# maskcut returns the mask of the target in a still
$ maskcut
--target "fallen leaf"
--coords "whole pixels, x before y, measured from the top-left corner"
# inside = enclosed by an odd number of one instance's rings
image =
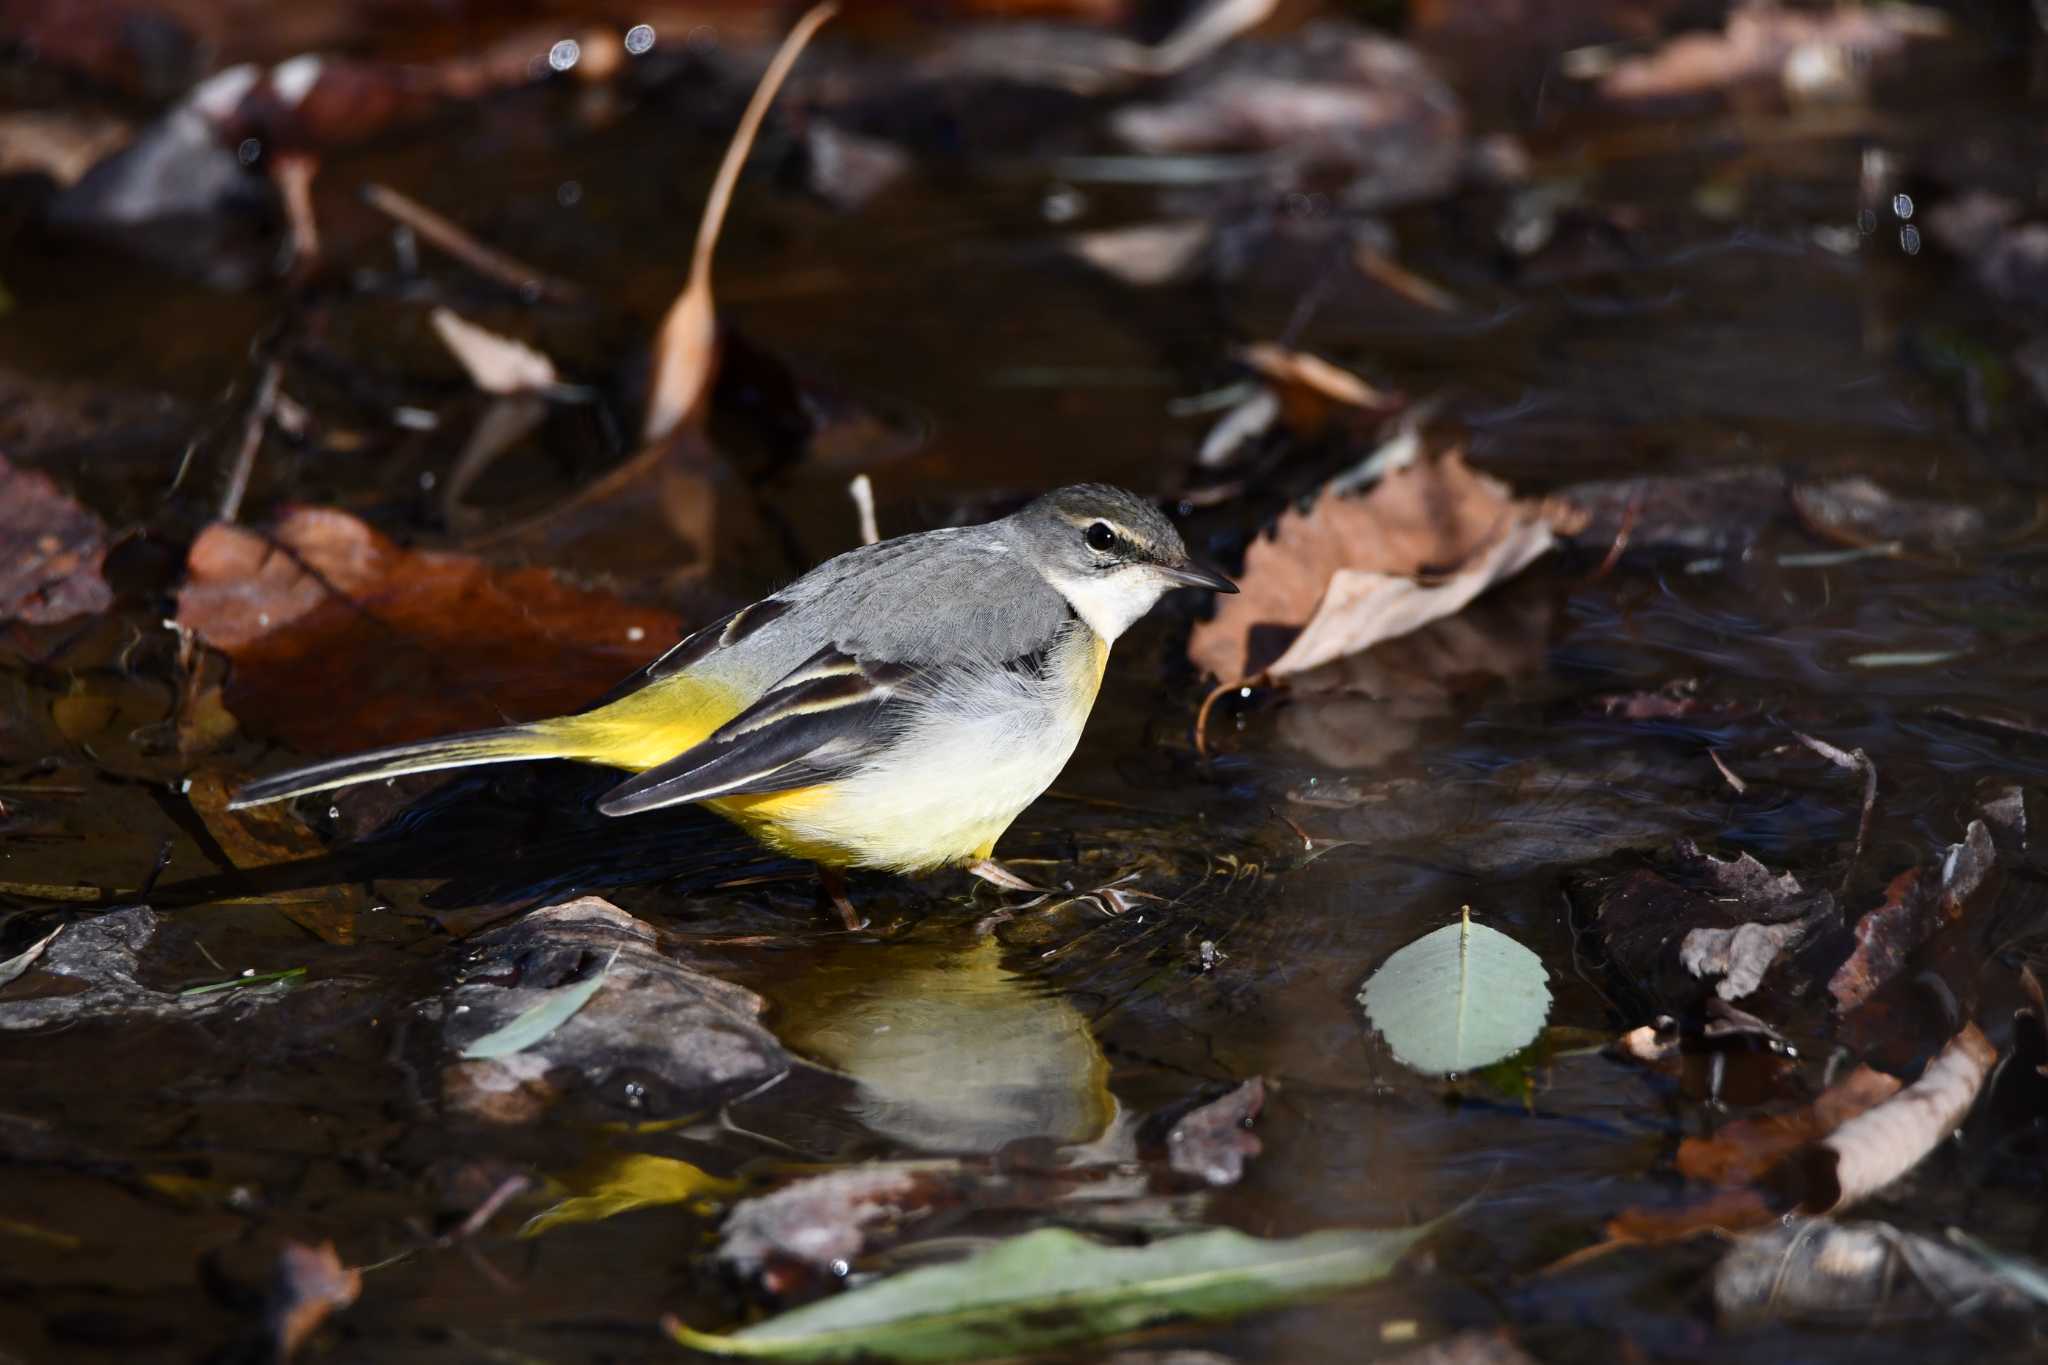
[[[1680,963],[1696,977],[1719,976],[1716,992],[1726,1002],[1740,999],[1755,991],[1770,967],[1833,918],[1834,900],[1828,893],[1807,894],[1792,873],[1774,874],[1746,853],[1733,860],[1714,859],[1688,840],[1678,844],[1679,863],[1692,875],[1702,878],[1720,901],[1734,901],[1749,922],[1727,927],[1709,926],[1690,929],[1680,947]]]
[[[1811,1105],[1789,1113],[1737,1120],[1719,1127],[1711,1137],[1688,1137],[1681,1142],[1676,1159],[1677,1170],[1688,1178],[1727,1187],[1753,1184],[1793,1152],[1839,1128],[1842,1124],[1897,1094],[1901,1087],[1899,1079],[1862,1065],[1820,1095]]]
[[[464,1046],[459,1054],[464,1060],[498,1059],[524,1051],[542,1042],[576,1015],[603,986],[617,955],[617,949],[604,965],[581,981],[543,991],[537,1000],[502,1026]]]
[[[1799,1169],[1804,1191],[1801,1208],[1810,1214],[1840,1210],[1880,1191],[1907,1173],[1961,1126],[1998,1054],[1974,1023],[1964,1026],[1910,1087],[1847,1121],[1805,1153]]]
[[[1939,869],[1916,868],[1900,873],[1888,886],[1884,902],[1860,918],[1854,926],[1856,945],[1830,980],[1828,988],[1840,1011],[1847,1012],[1862,1004],[1902,970],[1913,953],[1930,940],[1943,925],[1960,919],[1970,898],[1980,890],[1996,863],[1996,851],[1986,824],[1972,820],[1963,843],[1950,846]]]
[[[331,1240],[314,1247],[287,1241],[279,1256],[271,1314],[272,1329],[279,1359],[289,1360],[331,1314],[352,1305],[362,1293],[362,1270],[344,1266]]]
[[[1180,77],[1148,101],[1123,104],[1109,118],[1114,137],[1140,152],[1156,155],[1223,152],[1263,153],[1267,182],[1277,188],[1339,183],[1346,207],[1370,210],[1434,198],[1450,188],[1459,174],[1466,126],[1457,96],[1414,48],[1351,24],[1326,20],[1285,35],[1239,41]]]
[[[1387,409],[1397,405],[1395,401],[1352,372],[1310,353],[1291,350],[1269,343],[1258,343],[1242,349],[1240,359],[1251,369],[1284,388],[1297,387],[1337,403],[1367,409]]]
[[[1983,511],[1966,505],[1896,498],[1870,479],[1856,477],[1794,486],[1791,493],[1793,504],[1806,524],[1819,535],[1850,546],[1901,545],[1926,552],[1952,555],[1985,541],[1991,529]]]
[[[18,978],[34,965],[51,943],[62,933],[65,927],[62,923],[15,955],[0,962],[0,988]]]
[[[1865,1331],[1884,1324],[1923,1320],[1948,1322],[1964,1311],[2014,1310],[2026,1307],[2028,1296],[1991,1267],[1934,1240],[1881,1223],[1838,1224],[1827,1220],[1793,1220],[1740,1237],[1713,1270],[1713,1297],[1722,1325],[1730,1329],[1752,1329],[1769,1322],[1806,1322],[1828,1326],[1850,1323]]]
[[[190,550],[176,619],[235,662],[227,688],[227,704],[249,732],[281,738],[305,753],[337,753],[566,711],[585,705],[674,642],[681,624],[670,614],[567,585],[545,569],[497,570],[468,555],[405,550],[346,512],[304,508],[291,511],[270,535],[223,523],[204,530]],[[350,686],[334,687],[335,660],[350,661]]]
[[[670,1317],[665,1328],[681,1345],[713,1355],[803,1361],[848,1361],[879,1358],[908,1362],[938,1362],[1033,1354],[1136,1330],[1160,1321],[1226,1318],[1380,1279],[1437,1225],[1397,1230],[1330,1230],[1287,1241],[1263,1241],[1226,1228],[1168,1238],[1137,1248],[1105,1247],[1064,1229],[1048,1228],[1017,1237],[956,1263],[913,1270],[803,1307],[726,1335],[697,1332]]]
[[[1697,32],[1677,35],[1652,54],[1622,62],[1604,75],[1599,88],[1608,98],[1626,101],[1666,99],[1707,94],[1754,82],[1784,84],[1791,93],[1836,93],[1835,87],[1816,81],[1814,68],[1861,71],[1904,50],[1909,39],[1946,35],[1949,21],[1938,11],[1905,5],[1839,7],[1813,11],[1752,2],[1730,10],[1722,33]]]
[[[1195,664],[1225,682],[1257,676],[1284,659],[1288,671],[1299,671],[1455,612],[1492,582],[1524,566],[1550,544],[1549,531],[1499,483],[1473,471],[1456,452],[1390,472],[1363,498],[1324,491],[1306,514],[1289,507],[1272,530],[1248,546],[1238,594],[1221,601],[1213,618],[1194,627],[1187,650]],[[1423,574],[1442,581],[1433,585],[1415,581]]]
[[[1260,1154],[1263,1144],[1249,1129],[1265,1102],[1265,1085],[1256,1076],[1180,1118],[1166,1135],[1165,1144],[1169,1168],[1215,1187],[1233,1185],[1241,1178],[1246,1161]]]
[[[114,597],[101,572],[108,546],[107,531],[99,517],[61,492],[53,480],[39,471],[16,467],[0,455],[0,625],[14,619],[41,626],[106,611]]]
[[[1680,959],[1685,968],[1700,978],[1719,977],[1715,992],[1724,1000],[1739,1000],[1755,991],[1769,969],[1777,960],[1799,944],[1818,923],[1818,918],[1812,923],[1793,922],[1774,924],[1748,923],[1730,929],[1702,928],[1691,930],[1681,944]]]
[[[1359,1002],[1398,1060],[1427,1075],[1462,1075],[1513,1055],[1538,1037],[1551,1005],[1547,969],[1532,951],[1500,931],[1472,922],[1468,907],[1457,924],[1446,925],[1396,950],[1371,974],[1358,995]]]
[[[1066,248],[1082,261],[1124,283],[1137,287],[1156,287],[1184,277],[1214,236],[1214,226],[1207,218],[1150,223],[1072,234],[1065,239]]]
[[[204,769],[191,775],[186,795],[208,830],[237,869],[245,871],[319,857],[327,851],[325,844],[284,803],[232,811],[228,807],[234,785],[217,769]],[[261,897],[289,919],[331,944],[354,943],[356,920],[368,899],[363,887],[350,883]]]
[[[684,1204],[702,1212],[740,1192],[740,1182],[715,1177],[686,1161],[645,1153],[612,1153],[557,1179],[569,1193],[557,1202],[529,1219],[519,1230],[519,1237],[532,1238],[558,1226],[599,1221],[636,1209]]]
[[[913,166],[909,154],[896,144],[846,130],[827,120],[813,117],[807,121],[803,132],[810,190],[842,211],[859,210],[909,174]]]
[[[48,110],[16,110],[0,115],[0,175],[43,172],[61,187],[72,185],[92,167],[127,143],[133,131],[124,121],[101,114]]]
[[[785,1292],[792,1284],[790,1267],[825,1275],[860,1258],[883,1231],[969,1199],[971,1179],[959,1161],[936,1160],[872,1163],[802,1178],[771,1192],[743,1200],[734,1207],[721,1229],[717,1259],[747,1279],[760,1279],[771,1292]]]
[[[736,183],[770,105],[811,36],[838,11],[834,0],[810,8],[792,28],[761,77],[722,160],[702,211],[687,283],[663,319],[654,342],[649,400],[640,438],[649,446],[666,438],[697,409],[710,384],[716,362],[717,324],[710,274],[716,247]]]
[[[1743,467],[1706,473],[1595,481],[1569,486],[1544,500],[1544,510],[1558,534],[1579,549],[1603,554],[1620,540],[1630,552],[1724,555],[1740,553],[1789,510],[1786,477],[1775,467]]]
[[[482,391],[503,395],[542,391],[559,382],[552,360],[525,343],[501,335],[465,319],[444,306],[436,306],[429,315],[433,328]]]

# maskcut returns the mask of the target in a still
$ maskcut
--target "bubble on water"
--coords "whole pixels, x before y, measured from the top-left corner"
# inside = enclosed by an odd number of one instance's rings
[[[635,25],[629,29],[624,38],[624,45],[627,52],[633,55],[643,55],[654,47],[656,40],[655,31],[651,25],[643,23]]]
[[[550,68],[558,72],[566,72],[573,68],[581,58],[580,44],[574,39],[562,39],[554,44],[548,52],[547,59]]]
[[[1921,248],[1921,235],[1918,228],[1909,224],[1900,229],[1899,242],[1901,248],[1907,255],[1917,255]]]
[[[1915,209],[1913,198],[1908,194],[1902,192],[1893,196],[1892,203],[1892,208],[1896,217],[1902,220],[1912,219]]]
[[[567,180],[558,185],[556,195],[559,206],[566,208],[573,207],[578,204],[583,196],[583,188],[577,180]]]
[[[1071,222],[1085,212],[1087,205],[1086,197],[1079,191],[1068,185],[1056,185],[1047,190],[1041,205],[1042,216],[1048,223],[1061,224]]]
[[[254,137],[243,139],[237,150],[237,156],[240,163],[246,166],[254,164],[262,154],[262,143]]]

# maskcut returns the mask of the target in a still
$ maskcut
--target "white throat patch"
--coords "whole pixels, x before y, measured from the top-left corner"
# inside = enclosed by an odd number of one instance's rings
[[[1095,633],[1106,641],[1114,642],[1129,626],[1146,614],[1170,586],[1144,564],[1132,564],[1105,575],[1071,577],[1048,571],[1045,577]]]

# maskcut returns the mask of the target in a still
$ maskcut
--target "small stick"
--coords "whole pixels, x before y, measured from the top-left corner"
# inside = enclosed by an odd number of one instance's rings
[[[1617,564],[1628,546],[1633,529],[1640,515],[1644,497],[1643,488],[1639,484],[1627,503],[1614,540],[1601,564],[1579,586],[1589,586],[1602,580]]]
[[[273,359],[266,365],[245,420],[242,440],[221,505],[219,521],[231,523],[236,520],[253,472],[255,462],[276,403],[281,376],[281,362]]]
[[[1709,757],[1720,773],[1737,794],[1746,794],[1747,783],[1733,772],[1721,758],[1716,750],[1708,749]]]
[[[1198,756],[1206,761],[1211,756],[1206,742],[1206,728],[1212,708],[1221,697],[1230,691],[1248,686],[1248,679],[1235,682],[1220,683],[1204,697],[1194,721],[1194,747]]]
[[[396,190],[375,182],[364,185],[362,191],[365,201],[481,275],[504,284],[524,296],[566,303],[581,297],[577,287],[551,277],[501,250],[485,245],[450,220]]]
[[[862,545],[874,545],[881,539],[876,518],[872,484],[868,474],[858,474],[850,483],[848,489],[856,508]]]
[[[1807,747],[1836,765],[1852,772],[1860,771],[1864,778],[1864,795],[1856,838],[1849,864],[1836,894],[1841,895],[1846,890],[1866,842],[1877,794],[1877,771],[1866,753],[1860,749],[1847,751],[1797,731],[1793,731],[1794,736]]]

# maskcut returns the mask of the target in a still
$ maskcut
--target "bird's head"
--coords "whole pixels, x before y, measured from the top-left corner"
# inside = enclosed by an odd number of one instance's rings
[[[1040,497],[1009,519],[1011,529],[1039,571],[1099,636],[1113,641],[1172,588],[1190,586],[1234,593],[1239,589],[1228,578],[1192,560],[1179,533],[1151,503],[1125,490],[1100,483],[1064,487]]]

